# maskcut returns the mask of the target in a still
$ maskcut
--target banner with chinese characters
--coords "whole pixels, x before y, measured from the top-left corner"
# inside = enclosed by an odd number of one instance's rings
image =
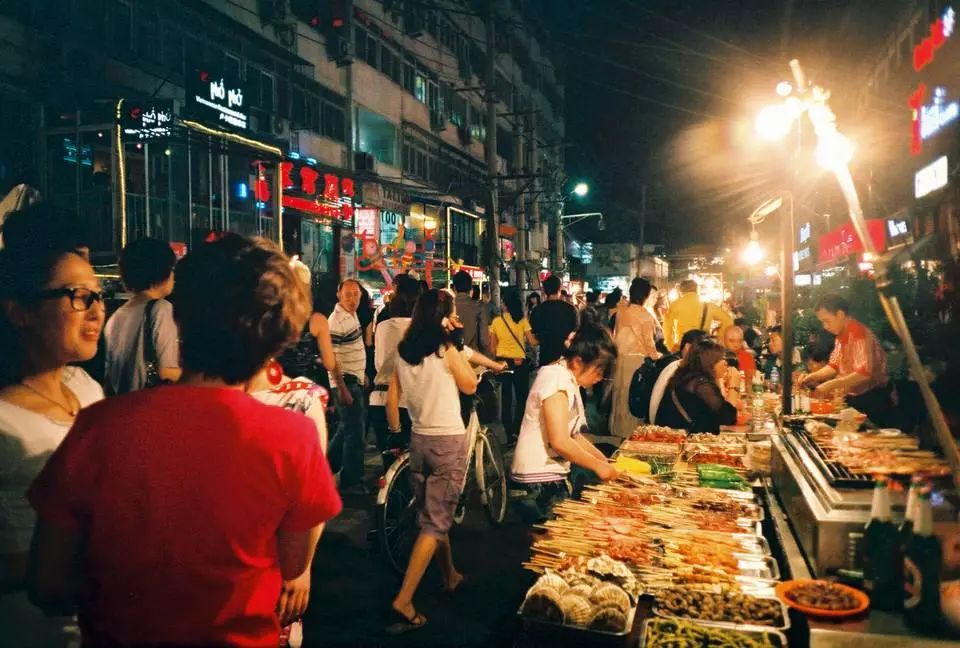
[[[352,179],[321,171],[306,163],[285,161],[280,164],[281,181],[283,189],[282,204],[283,208],[297,210],[309,216],[336,220],[347,226],[353,226],[355,187]],[[268,178],[257,178],[254,190],[257,202],[269,205],[272,189]]]

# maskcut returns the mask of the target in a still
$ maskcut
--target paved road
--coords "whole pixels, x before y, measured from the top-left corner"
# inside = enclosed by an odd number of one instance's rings
[[[529,554],[527,529],[512,512],[501,527],[490,526],[478,504],[470,509],[463,523],[452,530],[451,537],[456,565],[469,579],[461,591],[451,594],[442,591],[439,573],[432,565],[428,571],[415,601],[419,609],[428,619],[427,627],[402,637],[388,637],[383,631],[388,607],[399,586],[399,579],[379,554],[375,542],[368,539],[368,532],[375,527],[374,496],[346,498],[344,512],[327,527],[321,540],[313,570],[313,586],[310,605],[304,620],[305,645],[315,646],[510,646],[515,628],[515,613],[533,577],[520,566]],[[367,461],[367,478],[376,480],[378,459],[370,454]]]

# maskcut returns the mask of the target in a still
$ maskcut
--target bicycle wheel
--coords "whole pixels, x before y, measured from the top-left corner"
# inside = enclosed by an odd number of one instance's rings
[[[481,492],[481,498],[488,520],[495,525],[501,524],[505,520],[507,505],[507,484],[501,449],[498,440],[485,429],[480,437],[481,441],[476,458],[477,463],[476,468],[478,482]]]
[[[391,566],[396,572],[401,574],[405,571],[413,545],[419,533],[414,493],[410,478],[409,457],[405,455],[397,460],[399,463],[387,488],[386,498],[378,517],[378,539],[383,552]]]

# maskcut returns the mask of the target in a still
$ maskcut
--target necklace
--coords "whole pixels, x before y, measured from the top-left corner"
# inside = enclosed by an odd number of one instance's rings
[[[79,412],[79,408],[74,408],[63,404],[57,400],[47,395],[24,381],[21,381],[20,384],[32,392],[44,399],[52,403],[67,413],[70,417],[75,418]],[[61,394],[63,394],[63,383],[60,381]]]

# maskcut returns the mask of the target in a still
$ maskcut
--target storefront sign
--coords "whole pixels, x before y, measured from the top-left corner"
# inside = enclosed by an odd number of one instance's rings
[[[168,102],[148,104],[141,104],[129,102],[123,102],[120,117],[120,124],[124,139],[141,141],[165,138],[171,135],[174,117],[172,105]]]
[[[922,106],[919,113],[921,139],[926,139],[939,132],[941,128],[954,121],[960,113],[960,104],[956,101],[946,102],[947,94],[946,88],[939,86],[934,88],[932,105]]]
[[[864,251],[865,247],[851,224],[846,224],[823,235],[819,238],[818,259],[820,264],[830,263],[856,253]],[[886,222],[881,219],[871,219],[866,221],[869,235],[875,250],[879,252],[884,250],[886,246]]]
[[[913,57],[913,67],[918,72],[934,61],[935,54],[952,34],[955,26],[955,13],[952,7],[947,7],[941,17],[936,20],[930,27],[930,35],[914,48]]]
[[[359,234],[368,236],[376,239],[379,233],[380,210],[375,208],[359,208],[355,210],[355,229]]]
[[[793,264],[795,272],[801,270],[801,264],[806,268],[812,261],[811,241],[812,237],[812,223],[808,221],[801,224],[799,230],[798,243],[797,248],[793,255]]]
[[[353,198],[355,193],[355,186],[352,179],[340,177],[331,173],[322,174],[308,164],[285,161],[280,164],[281,181],[284,191],[281,204],[286,208],[296,209],[317,216],[352,221],[354,216]],[[268,204],[271,194],[269,183],[258,181],[255,188],[256,200]]]
[[[247,96],[242,85],[238,79],[232,79],[201,69],[190,75],[187,90],[187,105],[191,114],[199,120],[236,130],[247,131],[249,127],[249,110],[246,102]]]
[[[381,245],[395,245],[401,238],[401,231],[404,221],[404,215],[395,211],[381,210],[379,228]]]
[[[915,175],[915,198],[921,198],[947,185],[949,179],[948,174],[948,160],[947,156],[942,156],[927,166],[919,170]]]

